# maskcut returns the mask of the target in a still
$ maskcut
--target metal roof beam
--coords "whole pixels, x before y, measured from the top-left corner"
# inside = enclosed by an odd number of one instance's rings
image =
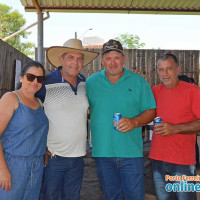
[[[42,11],[42,10],[39,5],[38,0],[32,0],[33,5],[34,5],[38,12],[39,13],[43,12]]]
[[[149,11],[158,12],[178,12],[176,13],[183,12],[200,12],[200,8],[193,9],[187,8],[154,8],[150,7],[146,8],[118,8],[120,7],[113,8],[115,7],[109,8],[110,7],[105,8],[101,8],[101,10],[97,7],[98,8],[93,7],[83,8],[72,6],[74,7],[65,7],[59,8],[53,7],[43,7],[42,9],[43,11],[60,12],[72,12],[70,11],[77,12],[89,12],[94,13],[92,12],[98,13],[102,13],[108,11],[128,11],[138,11],[151,12]],[[25,7],[26,12],[27,11],[31,11],[31,12],[35,10],[35,7]]]

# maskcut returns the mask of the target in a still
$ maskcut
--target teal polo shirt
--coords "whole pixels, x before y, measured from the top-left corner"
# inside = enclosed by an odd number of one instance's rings
[[[143,157],[142,127],[138,127],[128,132],[124,133],[118,131],[114,129],[113,122],[113,113],[121,113],[122,117],[132,118],[139,115],[144,111],[150,109],[155,109],[156,107],[155,100],[152,92],[150,87],[144,78],[140,75],[132,72],[124,68],[124,73],[122,77],[114,84],[109,81],[105,74],[105,69],[89,77],[86,81],[86,89],[90,107],[91,111],[91,116],[90,125],[92,136],[92,157]]]

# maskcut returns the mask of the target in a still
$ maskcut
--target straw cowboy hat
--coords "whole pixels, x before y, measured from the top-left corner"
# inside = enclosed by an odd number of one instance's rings
[[[65,53],[74,52],[82,53],[84,56],[84,61],[83,66],[85,66],[97,57],[99,54],[100,53],[91,51],[83,50],[83,48],[81,40],[77,39],[70,39],[64,43],[63,46],[53,46],[49,48],[48,48],[46,53],[48,61],[55,67],[57,67],[61,65],[59,59],[59,57]]]

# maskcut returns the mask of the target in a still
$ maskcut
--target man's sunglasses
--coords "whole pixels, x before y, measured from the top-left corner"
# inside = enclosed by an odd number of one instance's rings
[[[26,75],[28,81],[33,82],[35,79],[36,78],[38,83],[43,83],[45,79],[45,76],[36,76],[32,74],[28,73]]]

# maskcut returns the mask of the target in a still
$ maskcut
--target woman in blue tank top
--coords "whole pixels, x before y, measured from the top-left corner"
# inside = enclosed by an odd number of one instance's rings
[[[41,186],[42,175],[44,166],[43,159],[46,149],[46,143],[49,123],[40,102],[34,95],[41,87],[44,80],[45,71],[42,65],[35,61],[30,61],[23,67],[20,78],[21,88],[13,92],[9,92],[4,95],[3,96],[0,101],[0,200],[38,200]]]

